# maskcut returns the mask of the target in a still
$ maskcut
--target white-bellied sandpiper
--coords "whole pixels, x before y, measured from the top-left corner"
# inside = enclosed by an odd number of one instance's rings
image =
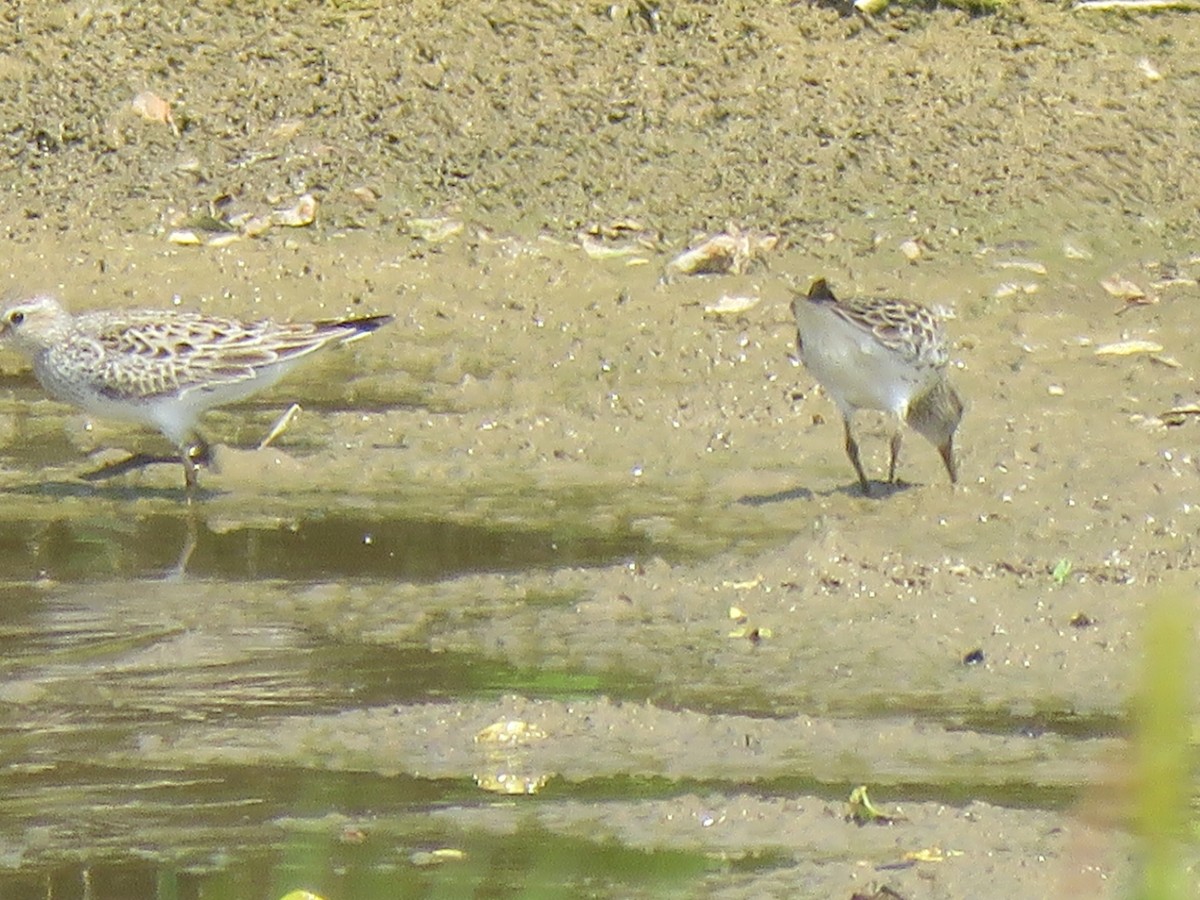
[[[50,395],[98,416],[131,421],[154,427],[172,441],[179,453],[189,495],[197,485],[197,464],[209,462],[209,447],[196,430],[196,423],[206,410],[241,400],[275,383],[304,357],[328,345],[362,337],[393,319],[388,315],[315,322],[286,323],[267,320],[248,322],[198,313],[171,310],[101,311],[71,315],[57,300],[47,295],[8,303],[0,309],[0,340],[29,357],[36,379]]]
[[[870,494],[870,484],[863,468],[850,422],[854,411],[864,408],[893,414],[897,419],[891,440],[888,482],[894,484],[904,422],[937,447],[952,483],[958,481],[952,439],[963,414],[963,402],[945,377],[949,356],[941,318],[928,309],[911,301],[889,298],[836,299],[824,278],[814,281],[806,295],[796,295],[791,305],[798,331],[797,340],[800,359],[837,405],[844,421],[845,448],[865,494]]]

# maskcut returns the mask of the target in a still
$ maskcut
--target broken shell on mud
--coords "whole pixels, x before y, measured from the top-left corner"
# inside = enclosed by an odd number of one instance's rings
[[[1100,285],[1107,293],[1116,298],[1128,301],[1143,298],[1147,295],[1138,284],[1118,274],[1114,274],[1101,280]]]
[[[1014,296],[1018,294],[1034,294],[1039,290],[1039,286],[1035,283],[1029,282],[1022,283],[1014,282],[1004,282],[998,286],[993,292],[994,299],[1003,299]]]
[[[739,314],[755,307],[762,301],[760,296],[738,296],[725,294],[715,301],[704,306],[704,312],[707,314],[721,316]]]
[[[645,227],[637,219],[623,218],[606,224],[592,223],[578,232],[576,236],[579,244],[589,258],[597,260],[631,257],[628,264],[635,265],[647,263],[646,254],[657,251],[661,244],[661,235]]]
[[[316,219],[318,203],[315,197],[306,193],[300,197],[292,207],[284,209],[276,210],[271,214],[271,220],[273,224],[289,227],[302,227],[312,224]]]
[[[1192,403],[1174,407],[1161,412],[1158,417],[1165,425],[1175,427],[1180,426],[1190,419],[1200,420],[1200,403]]]
[[[143,91],[134,97],[130,104],[130,108],[139,116],[148,121],[169,125],[175,133],[179,135],[179,129],[175,121],[170,103],[151,91]]]
[[[924,254],[924,243],[915,239],[906,239],[900,243],[900,250],[909,262],[917,262]]]
[[[183,246],[195,246],[203,243],[200,237],[193,231],[189,229],[171,231],[166,238],[171,243]]]
[[[410,236],[431,243],[440,243],[462,233],[466,229],[463,221],[447,217],[410,218],[405,225]]]
[[[272,219],[268,216],[252,216],[244,220],[241,226],[241,232],[244,236],[254,238],[258,237],[266,233],[272,226]]]
[[[1013,259],[996,260],[993,264],[994,268],[1026,271],[1036,275],[1048,275],[1048,270],[1044,264],[1035,260],[1013,258]]]
[[[599,239],[608,240],[627,240],[632,239],[645,242],[650,249],[657,247],[661,240],[661,235],[644,226],[640,221],[629,217],[614,220],[606,224],[598,223],[590,223],[581,230],[580,234],[586,234]]]
[[[1139,71],[1150,81],[1157,81],[1164,78],[1158,68],[1146,57],[1142,57],[1137,60],[1136,65]]]
[[[727,231],[711,237],[684,252],[671,261],[666,268],[668,274],[698,275],[731,273],[742,274],[750,264],[775,248],[779,241],[779,235],[743,230],[731,225]]]
[[[1159,353],[1164,349],[1162,345],[1152,341],[1134,339],[1107,344],[1097,347],[1094,351],[1095,356],[1126,356],[1144,353],[1154,354]]]
[[[1108,294],[1125,302],[1116,312],[1117,316],[1136,306],[1142,306],[1153,305],[1159,302],[1159,296],[1146,293],[1138,284],[1118,274],[1114,274],[1100,281],[1100,284]]]
[[[644,263],[648,261],[643,254],[647,249],[639,244],[630,242],[622,243],[607,243],[592,235],[582,233],[579,237],[579,243],[584,252],[590,259],[597,260],[620,258],[629,258],[629,264]]]
[[[1081,244],[1071,240],[1064,240],[1062,247],[1063,253],[1067,259],[1078,260],[1089,260],[1093,258],[1093,253],[1081,245]]]
[[[185,224],[191,227],[177,229],[168,234],[168,241],[178,245],[223,247],[247,237],[254,238],[260,237],[275,226],[300,227],[310,225],[315,221],[318,207],[317,200],[310,194],[303,194],[291,208],[275,210],[265,214],[256,214],[248,211],[226,216],[221,212],[222,208],[229,205],[224,199],[213,204],[212,209],[204,214],[178,218],[175,224]],[[206,241],[198,237],[197,231],[212,232],[215,236]]]
[[[380,199],[380,194],[372,188],[368,186],[360,186],[353,189],[350,193],[366,208],[372,208],[377,204]]]

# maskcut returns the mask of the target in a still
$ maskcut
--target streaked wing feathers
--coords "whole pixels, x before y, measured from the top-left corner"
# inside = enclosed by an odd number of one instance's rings
[[[276,323],[267,321],[251,323],[187,313],[167,317],[151,314],[94,315],[92,339],[104,351],[97,356],[103,360],[102,393],[115,399],[140,398],[183,393],[198,388],[254,379],[267,367],[313,352],[328,343],[355,333],[355,328],[339,323]]]
[[[840,300],[828,306],[841,318],[872,334],[881,345],[896,353],[906,361],[918,366],[942,369],[947,365],[949,358],[940,318],[923,306],[902,299],[865,297]]]

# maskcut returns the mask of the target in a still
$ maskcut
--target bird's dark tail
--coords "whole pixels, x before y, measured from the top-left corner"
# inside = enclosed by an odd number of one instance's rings
[[[352,328],[359,334],[368,334],[393,321],[394,316],[389,314],[346,319],[333,323],[340,327],[347,327]]]
[[[343,343],[353,341],[368,335],[394,319],[392,315],[385,314],[375,316],[361,317],[333,320],[325,320],[315,323],[319,332],[338,340]]]

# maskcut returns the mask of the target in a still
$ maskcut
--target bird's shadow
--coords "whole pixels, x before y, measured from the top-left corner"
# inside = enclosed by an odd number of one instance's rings
[[[148,454],[139,452],[114,462],[104,464],[98,468],[81,473],[78,478],[84,482],[93,483],[101,482],[120,475],[145,468],[151,465],[179,463],[179,455]]]
[[[755,507],[780,502],[785,502],[799,500],[811,500],[815,495],[810,489],[803,487],[798,487],[766,494],[752,494],[739,497],[736,504]]]
[[[105,498],[110,500],[127,502],[156,499],[186,503],[189,498],[185,487],[157,487],[106,482],[87,481],[77,478],[72,480],[46,481],[9,486],[3,489],[2,493],[20,496],[40,496],[58,498]],[[191,494],[191,500],[198,501],[220,496],[222,492],[197,487]]]
[[[170,464],[178,466],[180,457],[139,453],[135,453],[125,458],[79,474],[69,481],[44,481],[11,487],[5,492],[20,495],[46,495],[58,497],[102,497],[119,501],[128,501],[154,499],[193,501],[219,495],[217,492],[198,487],[192,489],[135,485],[111,480],[118,476],[153,465]]]
[[[814,491],[805,487],[798,487],[766,494],[752,494],[741,497],[736,501],[739,505],[753,506],[762,506],[774,503],[801,500],[811,500],[818,497],[828,497],[839,495],[876,500],[885,500],[895,495],[920,486],[920,485],[898,480],[894,482],[870,481],[869,492],[864,494],[861,486],[857,481],[831,489],[820,491]]]

